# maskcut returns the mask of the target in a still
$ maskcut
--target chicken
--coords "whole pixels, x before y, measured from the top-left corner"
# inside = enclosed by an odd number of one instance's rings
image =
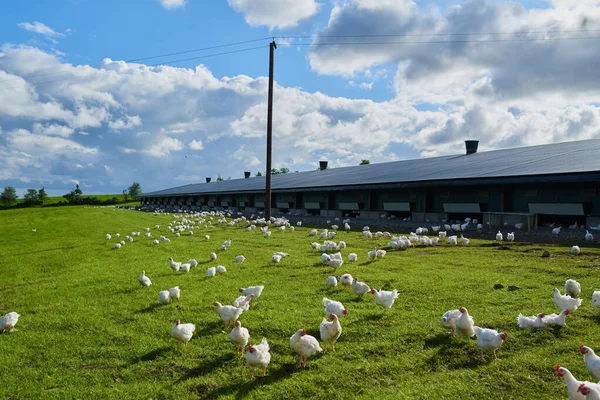
[[[190,323],[184,324],[180,324],[180,320],[176,320],[172,328],[171,332],[171,336],[176,339],[181,343],[187,344],[192,337],[195,330],[195,325]]]
[[[293,351],[297,353],[300,357],[300,365],[305,368],[308,357],[318,352],[322,352],[323,350],[320,346],[316,338],[310,335],[307,335],[305,329],[299,329],[290,339],[290,344]]]
[[[244,311],[246,311],[249,309],[249,305],[254,296],[255,295],[251,294],[247,296],[240,296],[233,302],[233,306],[239,308],[240,308]]]
[[[335,343],[340,336],[342,332],[342,328],[340,324],[339,320],[336,314],[332,313],[328,316],[331,321],[327,321],[327,319],[323,319],[320,325],[320,335],[321,339],[324,343],[325,352],[327,348],[327,344],[330,344],[333,352],[335,352]]]
[[[561,295],[559,289],[554,288],[554,302],[557,307],[562,310],[568,309],[572,312],[576,311],[579,306],[581,305],[582,299],[575,299],[567,295]]]
[[[578,392],[579,392],[584,395],[586,400],[600,400],[600,390],[593,386],[585,383],[582,383],[578,388]]]
[[[495,330],[482,328],[475,326],[473,329],[477,337],[477,341],[480,351],[481,358],[483,358],[483,352],[487,350],[492,350],[495,359],[497,359],[496,353],[496,349],[502,345],[508,336],[506,332],[499,333]]]
[[[581,288],[580,284],[576,281],[572,279],[568,279],[565,283],[565,294],[574,298],[579,297],[579,296],[581,292]]]
[[[571,254],[572,254],[576,256],[580,254],[581,252],[580,247],[576,245],[573,245],[571,249]]]
[[[584,355],[584,361],[589,373],[593,376],[595,381],[600,380],[600,359],[590,347],[584,346],[583,344],[579,346],[580,353]]]
[[[556,235],[559,235],[561,230],[561,229],[560,225],[559,227],[552,229],[552,233]]]
[[[238,255],[240,256],[236,256],[234,260],[235,263],[240,263],[244,262],[246,258],[242,255]]]
[[[503,241],[503,233],[502,235],[501,231],[498,231],[497,235],[496,233],[496,240],[499,241]]]
[[[217,258],[217,254],[213,252],[211,252],[209,256],[210,260],[216,260]]]
[[[145,271],[142,271],[141,275],[138,278],[138,280],[142,286],[143,287],[147,287],[151,285],[152,283],[150,279],[150,278],[145,275]]]
[[[379,249],[376,253],[376,258],[378,259],[382,259],[384,258],[386,254],[386,250]]]
[[[168,304],[170,301],[170,294],[168,290],[163,290],[159,292],[159,295],[158,300],[160,304]]]
[[[348,310],[345,308],[341,302],[328,299],[328,298],[324,297],[322,301],[325,308],[325,316],[327,317],[332,313],[336,314],[339,317],[343,317],[343,316],[348,314]]]
[[[220,302],[215,301],[212,305],[216,306],[216,310],[224,322],[226,322],[226,329],[230,326],[231,321],[236,321],[243,312],[244,309],[229,305],[223,306]]]
[[[465,337],[470,338],[474,336],[474,323],[473,319],[469,314],[467,309],[461,306],[458,311],[462,314],[456,318],[456,333],[460,336],[462,341],[462,336],[467,336]]]
[[[592,302],[595,308],[598,308],[596,309],[600,310],[600,291],[594,291],[594,292],[592,296]]]
[[[336,287],[338,282],[336,277],[334,276],[329,276],[326,281],[326,285],[329,287]]]
[[[275,255],[275,253],[272,257],[272,261],[276,263],[278,263],[281,261],[282,257],[279,255]]]
[[[376,248],[372,248],[374,249],[368,252],[368,258],[370,261],[374,261],[377,257],[377,250]]]
[[[15,312],[11,312],[6,314],[1,318],[0,319],[0,333],[7,331],[7,332],[11,332],[13,331],[16,324],[17,324],[18,320],[21,315]]]
[[[600,388],[597,384],[592,383],[585,381],[579,381],[575,379],[570,371],[566,368],[557,365],[555,368],[556,374],[560,377],[564,377],[565,383],[567,387],[569,398],[569,400],[585,400],[585,396],[579,392],[578,393],[578,388],[583,384],[588,384],[596,386]]]
[[[522,329],[541,328],[545,326],[544,318],[546,314],[542,313],[537,314],[539,315],[528,317],[524,316],[520,313],[517,319],[519,327]]]
[[[353,280],[353,279],[352,275],[349,274],[345,274],[340,277],[339,278],[340,283],[343,285],[351,285]]]
[[[566,321],[566,315],[567,317],[570,313],[569,309],[563,309],[560,314],[556,314],[554,313],[545,317],[542,322],[546,325],[555,325],[564,326]]]
[[[266,375],[267,366],[269,365],[271,356],[269,352],[269,346],[266,338],[264,337],[259,345],[250,345],[246,354],[246,364],[252,368],[252,377],[254,377],[256,367],[260,367],[264,368],[263,372],[263,376],[267,376]]]
[[[515,232],[510,232],[512,233],[507,233],[507,240],[511,242],[513,242],[515,238],[514,233]]]
[[[235,326],[230,333],[230,340],[236,347],[236,355],[239,351],[242,355],[244,350],[244,349],[248,342],[249,336],[250,338],[249,332],[247,328],[241,326],[241,321],[235,321]]]
[[[361,299],[363,295],[371,290],[369,286],[367,284],[363,282],[359,282],[357,277],[354,277],[353,281],[351,286],[357,296],[358,295]]]
[[[375,303],[382,306],[385,311],[392,307],[396,298],[398,298],[398,291],[395,289],[392,291],[377,290],[373,288],[370,292],[375,295]]]
[[[453,335],[455,331],[456,327],[456,320],[461,314],[462,313],[458,310],[449,310],[442,316],[441,323],[442,326],[447,329],[450,329],[450,334]]]
[[[220,265],[216,267],[216,272],[220,274],[223,274],[227,272],[227,270],[225,266]]]
[[[461,234],[461,242],[463,246],[465,246],[469,245],[470,241],[470,239],[466,238]]]
[[[281,252],[275,252],[274,255],[280,256],[282,259],[288,257],[289,255],[289,253]]]
[[[592,234],[587,230],[586,229],[585,240],[592,241],[594,238],[593,234]]]
[[[169,291],[169,297],[174,300],[178,300],[180,299],[181,291],[177,285],[176,287],[170,288]]]
[[[179,271],[184,272],[189,272],[191,268],[191,264],[189,263],[182,263],[180,267]]]
[[[170,268],[177,272],[180,268],[181,266],[181,262],[175,262],[171,257],[169,258],[170,264]]]
[[[250,286],[252,287],[244,288],[240,288],[239,291],[245,296],[249,296],[247,295],[253,294],[255,299],[259,297],[260,297],[261,294],[264,288],[264,286]]]
[[[206,276],[207,278],[211,278],[215,276],[216,274],[216,268],[214,267],[209,267],[206,272]]]
[[[334,258],[330,259],[327,262],[329,266],[334,268],[334,272],[338,268],[343,265],[343,260],[339,259],[332,259]]]

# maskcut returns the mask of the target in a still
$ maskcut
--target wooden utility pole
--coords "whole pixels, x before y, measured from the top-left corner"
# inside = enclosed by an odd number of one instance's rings
[[[274,68],[274,51],[277,47],[274,39],[270,44],[269,71],[268,103],[267,128],[267,143],[266,166],[266,183],[265,206],[265,219],[268,221],[271,217],[271,185],[272,153],[272,126],[273,92]]]

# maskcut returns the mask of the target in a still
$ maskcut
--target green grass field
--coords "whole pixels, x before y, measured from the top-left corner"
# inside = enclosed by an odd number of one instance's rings
[[[366,254],[374,245],[387,246],[387,241],[364,238],[359,231],[363,223],[356,221],[351,232],[340,232],[337,239],[348,243],[344,256],[353,251],[359,255],[358,263],[345,262],[336,275],[349,272],[377,289],[387,284],[401,292],[393,307],[385,314],[368,293],[359,301],[349,287],[326,288],[325,281],[332,269],[320,263],[319,253],[311,249],[308,227],[280,232],[274,229],[271,238],[264,238],[259,230],[247,232],[243,223],[232,227],[217,223],[214,229],[200,228],[191,236],[176,237],[166,229],[173,217],[111,208],[60,207],[0,211],[0,316],[12,310],[22,314],[15,332],[0,334],[0,397],[15,399],[112,398],[116,399],[203,398],[323,398],[532,399],[568,397],[563,381],[553,373],[556,363],[569,368],[579,380],[592,380],[577,349],[580,343],[599,348],[598,330],[600,315],[590,302],[592,291],[600,288],[598,277],[600,250],[583,248],[580,257],[571,257],[569,248],[520,244],[509,245],[503,250],[490,241],[472,240],[469,247],[412,248],[406,251],[388,251],[385,259],[368,264]],[[266,378],[251,379],[243,357],[237,357],[212,303],[216,300],[229,305],[239,294],[237,288],[260,284],[266,286],[262,295],[240,319],[250,332],[250,345],[268,337],[272,357]],[[306,370],[297,366],[298,357],[290,350],[289,338],[300,327],[319,339],[319,325],[324,315],[323,296],[342,301],[350,313],[341,320],[343,331],[334,352],[311,357]],[[476,340],[460,343],[439,326],[442,313],[462,305],[468,308],[477,325],[509,332],[508,340],[498,351],[499,360],[479,359]],[[518,330],[516,315],[558,312],[552,300],[552,288],[562,288],[569,277],[581,282],[584,302],[562,329]],[[125,235],[149,227],[156,238],[162,234],[172,239],[155,247],[147,237],[139,237],[115,251],[105,240],[105,233]],[[187,347],[169,337],[174,319],[196,324],[196,332]],[[183,292],[180,302],[158,305],[158,291],[178,285]],[[183,262],[195,257],[200,264],[188,274],[176,273],[169,268],[168,256]],[[229,272],[211,279],[204,278],[207,266],[225,265]],[[287,251],[292,255],[277,265],[270,261],[274,251]],[[143,269],[154,285],[143,289],[136,279]],[[228,251],[219,251],[220,244],[227,238],[234,239]],[[540,258],[543,246],[557,257]],[[232,263],[237,254],[248,258],[242,265]],[[212,250],[218,253],[217,261],[208,261]],[[507,285],[521,286],[521,290],[507,291]],[[497,282],[506,286],[501,290],[492,289]]]
[[[101,201],[111,200],[113,198],[117,198],[120,204],[121,203],[125,202],[125,196],[122,194],[94,194],[90,195],[82,195],[81,198],[96,198]],[[58,203],[67,201],[64,197],[60,196],[51,196],[46,199],[43,206],[50,206]],[[125,205],[139,205],[139,201],[132,201],[128,195],[128,201]],[[20,204],[26,201],[22,198],[18,198],[16,204]]]

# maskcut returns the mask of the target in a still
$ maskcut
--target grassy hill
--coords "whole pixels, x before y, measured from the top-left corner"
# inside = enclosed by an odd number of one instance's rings
[[[218,398],[222,399],[381,398],[475,399],[480,398],[565,398],[567,394],[562,378],[555,376],[554,365],[566,366],[579,380],[592,380],[577,349],[581,342],[598,349],[599,312],[591,306],[590,296],[599,286],[600,251],[583,247],[581,257],[570,256],[569,248],[545,246],[555,257],[541,258],[542,248],[521,243],[501,245],[489,241],[473,240],[468,247],[441,246],[388,252],[385,258],[370,264],[365,254],[375,246],[385,249],[387,240],[368,240],[357,231],[339,232],[337,240],[347,241],[344,260],[350,252],[358,253],[358,263],[346,262],[335,274],[351,273],[375,288],[397,288],[401,294],[392,308],[384,313],[369,293],[359,300],[349,287],[326,288],[325,279],[335,272],[320,262],[319,253],[311,249],[307,227],[274,232],[269,239],[257,230],[247,232],[245,222],[230,227],[213,219],[214,228],[204,228],[208,221],[198,223],[193,235],[174,236],[167,227],[174,217],[112,208],[52,207],[0,211],[0,314],[15,311],[22,314],[15,332],[0,334],[0,373],[3,397],[12,398]],[[212,302],[232,303],[239,293],[237,288],[264,284],[264,292],[239,319],[251,334],[249,344],[258,344],[263,336],[270,342],[272,359],[265,378],[251,379],[243,357],[237,356]],[[319,325],[324,315],[322,297],[342,301],[350,313],[341,319],[343,331],[334,351],[310,358],[307,368],[298,367],[298,358],[290,349],[289,338],[301,327],[319,340]],[[476,340],[460,341],[439,326],[443,312],[465,305],[478,325],[508,332],[508,340],[498,351],[499,360],[480,359]],[[559,312],[552,301],[552,288],[561,288],[568,277],[582,283],[583,306],[568,317],[566,327],[519,330],[516,315]],[[115,238],[105,241],[106,233],[125,235],[148,227],[155,238],[165,234],[172,242],[153,245],[151,239],[142,236],[114,251]],[[169,337],[175,319],[196,324],[196,332],[187,347]],[[174,273],[169,267],[169,256],[183,262],[194,257],[200,264],[189,273]],[[176,286],[182,289],[181,301],[159,306],[158,292]],[[210,279],[205,278],[206,267],[224,265],[229,272]],[[143,269],[154,284],[143,289],[136,279]],[[286,251],[292,255],[277,264],[270,261],[274,251]],[[218,248],[229,237],[233,245],[225,252]],[[248,258],[243,264],[232,263],[237,254]],[[217,261],[209,261],[210,252],[218,253]],[[508,285],[517,285],[520,290],[508,291]],[[498,282],[505,288],[494,290]]]
[[[109,200],[116,198],[119,204],[125,203],[133,205],[139,205],[139,200],[132,200],[129,195],[127,201],[125,201],[125,196],[122,194],[92,194],[90,195],[82,195],[81,198],[96,198],[100,201],[104,201]],[[61,196],[49,196],[41,207],[54,206],[61,202],[66,202],[65,198]],[[16,203],[17,207],[25,205],[25,200],[23,198],[19,198]]]

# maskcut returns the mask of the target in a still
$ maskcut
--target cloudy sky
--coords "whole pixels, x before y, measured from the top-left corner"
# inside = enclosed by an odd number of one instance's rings
[[[274,114],[274,166],[297,171],[316,169],[319,160],[327,158],[332,166],[357,165],[363,157],[378,162],[463,152],[464,139],[478,139],[482,150],[594,138],[600,138],[600,0],[534,0],[507,2],[488,0],[440,1],[374,0],[103,0],[24,0],[0,4],[0,187],[11,185],[23,191],[44,186],[51,195],[62,195],[79,183],[84,193],[118,193],[137,180],[145,192],[202,181],[207,176],[240,179],[245,171],[265,171],[266,111],[269,37],[276,39]],[[197,51],[190,51],[239,42],[246,43]]]

